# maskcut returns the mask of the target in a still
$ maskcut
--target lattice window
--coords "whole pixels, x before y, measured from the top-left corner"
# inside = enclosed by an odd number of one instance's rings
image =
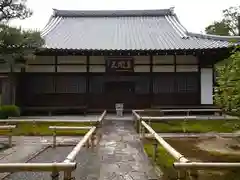
[[[174,76],[161,75],[163,76],[155,77],[154,80],[153,87],[153,91],[155,94],[162,93],[173,93],[174,91]]]
[[[176,79],[176,92],[180,93],[197,92],[198,92],[198,79],[197,77],[193,75],[191,77],[188,73],[188,75],[182,76],[177,76]]]
[[[135,85],[135,93],[138,94],[147,94],[149,93],[149,89],[150,83],[149,77],[143,76],[138,76],[137,78],[136,76]]]
[[[85,93],[86,91],[86,84],[85,77],[75,76],[57,76],[55,80],[56,84],[56,93]]]
[[[104,92],[104,82],[105,82],[103,77],[101,76],[93,76],[95,77],[91,77],[90,80],[90,93],[96,94],[100,94]]]
[[[41,94],[50,93],[54,93],[55,89],[54,82],[54,77],[52,76],[46,76],[40,75],[42,76],[34,76],[30,77],[28,86],[28,91],[29,91],[35,94]]]

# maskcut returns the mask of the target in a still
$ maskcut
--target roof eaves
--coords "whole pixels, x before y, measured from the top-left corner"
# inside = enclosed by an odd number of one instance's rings
[[[187,34],[190,36],[199,38],[204,39],[214,40],[219,41],[226,41],[230,43],[235,43],[239,44],[240,42],[240,36],[225,36],[213,35],[205,34],[201,34],[189,32]]]
[[[164,51],[162,52],[169,51],[185,51],[200,50],[202,51],[212,49],[212,50],[217,49],[225,49],[230,48],[235,46],[230,46],[216,47],[215,47],[195,48],[176,48],[170,49],[162,48],[142,49],[134,49],[136,48],[130,49],[98,49],[86,48],[88,49],[82,48],[70,48],[52,47],[44,47],[38,48],[39,51],[52,50],[52,51],[56,50],[65,51],[85,51],[92,52],[90,51],[108,52],[112,51],[116,52],[127,51],[134,51],[132,52],[141,51]]]

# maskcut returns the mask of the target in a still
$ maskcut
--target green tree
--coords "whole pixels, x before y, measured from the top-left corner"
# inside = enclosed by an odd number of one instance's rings
[[[223,21],[218,22],[216,21],[211,25],[209,25],[209,26],[205,28],[205,32],[208,34],[216,35],[229,36],[230,34],[230,29],[228,25]]]
[[[217,70],[217,85],[215,88],[215,93],[214,97],[215,103],[227,112],[236,113],[240,116],[240,52],[236,50],[230,57],[224,60],[224,61],[217,65],[216,72]]]
[[[0,0],[0,54],[5,61],[11,66],[11,70],[15,62],[15,59],[23,59],[30,54],[34,53],[35,49],[38,48],[44,44],[44,40],[41,37],[39,32],[28,30],[29,31],[24,31],[19,28],[9,27],[7,24],[10,20],[15,19],[24,19],[29,17],[32,15],[32,11],[28,8],[26,6],[26,0]]]
[[[30,17],[32,15],[32,11],[28,8],[26,6],[26,0],[0,0],[0,22],[12,20],[10,19],[24,19]]]
[[[25,65],[25,61],[30,57],[34,57],[35,50],[40,47],[44,44],[44,40],[40,37],[40,32],[28,30],[23,30],[20,28],[10,27],[8,24],[9,21],[13,19],[24,19],[29,17],[32,15],[32,11],[26,7],[26,0],[0,0],[0,58],[4,60],[6,64],[10,67],[10,73],[8,74],[10,87],[11,90],[9,99],[7,104],[11,104],[15,102],[15,90],[14,71],[16,63],[20,63],[23,67]]]
[[[205,32],[208,34],[219,35],[226,35],[226,36],[230,35],[234,35],[234,36],[239,34],[238,25],[238,18],[240,15],[240,6],[236,6],[238,7],[231,7],[222,11],[223,15],[223,19],[222,20],[213,22],[214,23],[210,25],[205,28]]]
[[[19,63],[20,62],[25,63],[25,61],[29,56],[33,55],[36,49],[40,47],[44,44],[44,40],[40,37],[40,32],[28,30],[21,30],[21,28],[16,28],[7,26],[2,24],[1,26],[0,24],[0,50],[2,58],[8,63],[12,70],[13,71],[14,64],[17,62]],[[17,60],[23,60],[21,61],[15,61]]]

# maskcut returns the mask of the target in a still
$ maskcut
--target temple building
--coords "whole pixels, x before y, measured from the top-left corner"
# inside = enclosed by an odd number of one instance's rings
[[[213,104],[214,65],[229,56],[232,49],[240,39],[239,37],[231,37],[196,34],[188,32],[179,20],[173,9],[161,9],[157,10],[127,10],[105,11],[87,11],[55,10],[42,32],[42,36],[45,40],[45,45],[36,52],[36,58],[28,61],[26,66],[16,66],[14,70],[16,88],[12,91],[14,103],[26,110],[53,108],[63,110],[80,109],[84,107],[90,111],[96,111],[104,109],[115,109],[115,103],[124,103],[124,109],[136,109],[160,107],[166,106],[170,107],[179,106],[209,106]],[[8,86],[6,77],[2,84],[2,91],[3,101],[7,103],[10,95],[6,90]],[[1,74],[7,76],[9,69],[1,67]]]

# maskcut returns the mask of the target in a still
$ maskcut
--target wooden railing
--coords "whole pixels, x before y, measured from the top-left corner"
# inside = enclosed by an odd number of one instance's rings
[[[49,126],[49,130],[50,128],[53,132],[53,142],[52,146],[55,147],[56,147],[57,143],[56,139],[57,137],[57,131],[60,130],[88,130],[94,127],[89,126],[77,127],[79,126],[74,127],[76,126]]]
[[[97,121],[99,126],[101,127],[103,123],[103,119],[104,119],[107,113],[107,111],[105,110],[98,119]]]
[[[34,123],[42,123],[46,122],[57,123],[61,122],[62,123],[92,123],[90,122],[95,123],[99,121],[99,118],[95,120],[86,119],[79,121],[81,120],[75,120],[71,119],[67,120],[49,119],[1,119],[1,123],[5,123],[7,124],[11,123],[14,124],[23,122],[27,123],[25,122]]]
[[[6,172],[12,172],[10,173],[19,172],[28,172],[26,171],[33,172],[52,172],[51,174],[52,180],[58,180],[59,178],[59,172],[64,172],[64,180],[72,180],[71,173],[75,170],[77,165],[76,164],[75,162],[68,163],[62,162],[64,163],[1,163],[0,166],[0,171],[1,173]]]
[[[88,132],[83,138],[74,148],[68,155],[64,161],[64,162],[68,163],[66,162],[73,162],[75,160],[76,156],[80,151],[81,149],[84,145],[85,144],[90,140],[91,140],[91,136],[92,138],[95,131],[96,131],[96,127],[92,127]],[[92,141],[92,145],[94,144]]]
[[[154,136],[158,143],[162,145],[167,152],[173,157],[174,157],[174,159],[180,162],[189,162],[189,160],[187,159],[181,154],[177,151],[170,145],[161,137],[145,122],[143,121],[141,121],[141,123],[143,126],[142,131],[141,129],[142,135],[144,138],[145,136],[145,130],[146,128],[149,132],[150,133]],[[156,155],[157,154],[153,155],[156,156]]]
[[[136,130],[139,134],[139,130],[141,118],[140,115],[135,111],[137,110],[133,110],[132,112],[134,124]]]
[[[61,129],[62,130],[70,130],[89,129],[89,130],[85,135],[73,149],[68,155],[63,162],[57,163],[1,163],[0,166],[0,172],[12,172],[10,173],[27,171],[36,172],[52,172],[51,175],[51,179],[54,180],[59,180],[59,172],[64,172],[64,180],[73,180],[72,173],[76,168],[78,164],[75,161],[76,157],[84,145],[87,144],[93,146],[94,146],[94,134],[96,133],[97,127],[93,126],[93,127],[77,127],[55,126],[50,126],[49,128],[53,130],[55,132],[53,135],[53,143],[55,148],[56,146],[56,131]],[[98,124],[102,124],[103,120],[106,115],[106,111],[104,111],[101,115],[96,122],[98,122]],[[17,126],[2,126],[2,129],[9,129],[14,128]],[[13,123],[12,119],[7,121]],[[48,122],[45,120],[43,121],[37,121],[40,122]],[[58,121],[56,120],[56,122],[60,122]],[[79,122],[81,121],[77,121],[75,122]],[[89,121],[87,122],[91,122],[93,121]],[[70,121],[65,121],[68,122]],[[1,126],[0,129],[1,131]]]
[[[152,127],[143,120],[145,120],[154,119],[154,117],[142,117],[136,112],[138,111],[132,111],[133,116],[135,120],[139,122],[134,122],[140,125],[137,127],[142,138],[145,138],[146,134],[145,133],[145,129],[151,134],[156,141],[157,143],[154,142],[153,147],[154,145],[154,148],[153,159],[156,160],[157,154],[157,144],[161,144],[161,146],[177,161],[173,163],[173,167],[178,171],[178,179],[182,178],[186,178],[186,176],[190,177],[191,180],[194,180],[198,178],[198,170],[226,170],[240,168],[240,161],[239,163],[235,162],[236,163],[228,162],[193,162],[188,159],[183,155],[177,151],[170,145],[152,129]],[[155,119],[161,119],[165,117],[163,117],[156,117]]]
[[[146,112],[157,112],[161,113],[160,112],[164,114],[165,113],[171,113],[178,112],[185,113],[186,116],[190,116],[190,113],[193,112],[213,112],[214,114],[218,113],[218,114],[222,115],[223,113],[222,109],[216,108],[212,108],[194,109],[187,108],[185,109],[163,109],[159,110],[161,109],[157,109],[141,110],[133,110],[137,113]]]
[[[226,170],[240,168],[240,162],[231,163],[227,162],[196,162],[180,163],[176,162],[173,164],[175,168],[179,169],[183,169],[200,170]]]
[[[3,131],[7,131],[8,140],[8,144],[10,148],[12,145],[12,138],[13,134],[12,133],[13,129],[17,128],[16,127],[16,125],[2,125],[4,126],[0,126],[0,130]]]
[[[4,163],[0,164],[0,172],[12,172],[10,173],[17,172],[27,171],[36,172],[41,172],[48,171],[52,172],[51,175],[52,180],[58,180],[59,178],[59,172],[63,171],[64,173],[64,180],[72,180],[72,173],[76,168],[76,162],[73,162],[81,149],[83,145],[90,141],[92,136],[96,129],[96,127],[91,127],[91,128],[85,136],[79,142],[74,148],[70,154],[69,154],[63,162],[59,163]],[[70,129],[74,130],[76,127],[49,127],[52,129]],[[54,139],[54,147],[56,147],[56,142]],[[84,128],[82,127],[77,127],[79,128]]]

